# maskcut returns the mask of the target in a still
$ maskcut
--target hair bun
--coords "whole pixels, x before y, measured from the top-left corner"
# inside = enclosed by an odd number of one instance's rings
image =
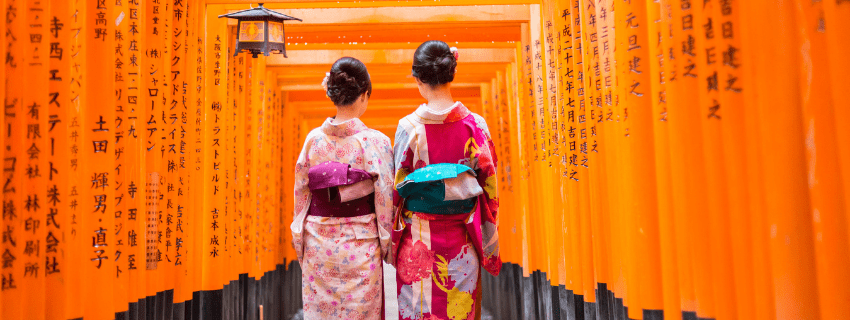
[[[418,47],[414,55],[414,63],[412,69],[412,75],[417,78],[422,82],[431,85],[442,85],[453,81],[457,62],[455,54],[447,44],[442,41],[432,40],[424,43]]]
[[[364,93],[371,94],[371,81],[365,66],[363,63],[356,59],[348,57],[344,57],[336,61],[331,69],[327,85],[327,96],[338,106],[343,106],[351,104]]]

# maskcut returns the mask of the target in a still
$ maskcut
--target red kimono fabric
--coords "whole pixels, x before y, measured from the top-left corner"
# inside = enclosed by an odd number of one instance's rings
[[[396,185],[416,169],[438,163],[461,163],[475,170],[478,182],[484,193],[478,196],[475,209],[469,213],[450,215],[441,215],[412,212],[404,208],[403,199],[394,191],[396,214],[393,231],[393,250],[396,254],[397,282],[400,319],[480,319],[480,267],[497,276],[501,266],[498,241],[498,203],[495,152],[488,128],[483,118],[471,112],[462,103],[458,102],[443,114],[435,112],[422,105],[412,114],[400,120],[395,142]]]

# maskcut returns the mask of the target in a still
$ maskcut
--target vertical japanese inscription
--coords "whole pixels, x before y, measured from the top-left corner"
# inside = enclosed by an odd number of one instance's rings
[[[579,125],[578,118],[584,111],[585,104],[584,99],[583,63],[584,57],[582,52],[583,44],[581,36],[580,0],[572,0],[570,6],[562,12],[562,16],[565,20],[565,27],[561,32],[564,39],[565,50],[563,63],[565,66],[562,71],[564,76],[563,87],[567,97],[564,103],[565,117],[562,121],[566,123],[566,129],[564,134],[566,139],[566,146],[564,151],[566,158],[561,160],[567,163],[563,176],[574,182],[578,182],[580,178],[579,171],[579,159],[578,146],[580,142],[578,138]]]
[[[18,285],[23,289],[22,304],[23,310],[41,310],[45,309],[44,291],[45,277],[43,273],[45,257],[45,239],[47,234],[44,220],[48,211],[48,204],[46,200],[48,160],[50,152],[47,142],[48,94],[48,76],[49,64],[47,50],[49,41],[47,32],[49,11],[47,0],[32,0],[26,2],[26,11],[22,14],[26,21],[25,33],[19,36],[18,41],[22,41],[26,48],[18,67],[25,70],[23,77],[12,80],[17,81],[23,80],[27,85],[24,89],[22,117],[26,127],[19,137],[24,139],[24,152],[17,154],[18,162],[24,169],[22,195],[24,206],[18,213],[19,217],[17,245],[20,253],[17,263],[22,265],[23,273]],[[44,318],[40,314],[36,319]]]
[[[104,61],[115,61],[115,44],[114,3],[106,0],[92,0],[87,2],[86,31],[86,63],[87,69],[84,111],[81,123],[83,142],[81,150],[85,165],[81,165],[87,184],[79,187],[87,189],[82,193],[83,241],[89,240],[89,249],[83,252],[87,266],[89,279],[83,291],[98,298],[89,301],[85,308],[85,316],[94,318],[105,317],[113,311],[103,307],[113,305],[113,296],[100,290],[100,286],[112,287],[114,276],[114,248],[116,244],[114,237],[114,192],[115,186],[114,167],[115,146],[114,139],[115,99],[114,64],[103,65]]]
[[[217,19],[216,10],[207,10],[207,35],[206,52],[208,59],[205,76],[206,84],[205,92],[206,100],[203,106],[203,112],[205,119],[202,144],[205,160],[203,164],[203,210],[199,212],[203,215],[203,250],[200,254],[203,258],[202,263],[207,271],[202,276],[202,289],[207,290],[220,289],[222,281],[221,273],[224,260],[224,218],[223,205],[224,191],[223,187],[224,177],[223,165],[225,154],[224,144],[225,138],[223,131],[224,121],[222,112],[225,108],[226,100],[227,63],[225,47],[227,43],[226,24],[222,19]]]
[[[161,197],[160,184],[161,179],[159,173],[151,173],[147,175],[146,188],[148,191],[146,194],[146,204],[145,202],[146,212],[145,216],[146,224],[145,242],[146,250],[146,270],[156,270],[157,268],[160,253],[157,248],[158,232],[158,223],[157,214],[159,210],[159,198]]]
[[[6,5],[5,25],[6,49],[4,72],[6,77],[4,107],[5,126],[2,133],[4,135],[3,188],[2,241],[2,249],[0,269],[0,286],[4,306],[16,306],[20,304],[21,283],[23,275],[23,263],[17,260],[22,254],[23,243],[21,244],[23,207],[23,181],[24,169],[23,162],[24,142],[23,129],[25,122],[21,81],[16,80],[24,74],[24,50],[26,46],[24,25],[26,1],[7,0]],[[18,307],[7,307],[2,310],[3,318],[20,318],[22,310]]]
[[[68,140],[68,109],[72,108],[70,104],[70,87],[65,79],[70,80],[70,59],[66,54],[70,41],[69,2],[62,0],[52,0],[50,4],[48,31],[45,41],[49,42],[49,89],[47,110],[48,122],[47,131],[49,150],[47,174],[48,178],[46,203],[48,207],[44,225],[47,231],[44,241],[45,246],[44,273],[46,277],[46,295],[64,302],[66,281],[63,277],[68,254],[60,254],[66,251],[68,238],[62,232],[68,230],[67,222],[69,217],[68,203],[69,177],[69,154],[66,148]],[[46,309],[46,318],[66,318],[64,304]]]
[[[114,23],[116,27],[114,34],[114,76],[115,88],[114,92],[115,106],[115,118],[111,119],[114,130],[114,155],[115,163],[113,173],[115,182],[115,205],[113,211],[115,221],[114,226],[115,246],[111,248],[115,263],[114,302],[114,311],[123,311],[127,310],[128,294],[129,286],[129,276],[126,272],[128,267],[124,262],[130,253],[127,241],[127,233],[132,222],[127,220],[127,209],[132,205],[127,192],[129,183],[127,178],[133,173],[127,169],[131,163],[137,159],[130,159],[125,153],[128,148],[127,132],[129,108],[126,108],[126,97],[129,85],[129,73],[132,69],[128,62],[129,31],[129,1],[121,0],[110,0],[114,3],[116,12]]]
[[[119,129],[124,141],[123,152],[115,155],[118,161],[123,157],[127,159],[122,168],[125,172],[123,201],[126,203],[123,209],[125,225],[122,231],[125,241],[125,253],[117,262],[119,267],[127,271],[130,283],[129,299],[137,299],[143,295],[143,291],[139,285],[143,280],[142,273],[146,268],[146,262],[142,257],[146,255],[145,235],[146,225],[145,189],[147,180],[145,171],[146,159],[142,151],[145,146],[144,140],[148,134],[145,128],[145,102],[143,67],[146,53],[142,47],[142,41],[146,32],[142,18],[143,13],[140,0],[126,0],[126,26],[124,34],[125,41],[124,50],[125,61],[123,67],[125,71],[124,85],[125,91],[122,99],[124,114],[123,123]]]

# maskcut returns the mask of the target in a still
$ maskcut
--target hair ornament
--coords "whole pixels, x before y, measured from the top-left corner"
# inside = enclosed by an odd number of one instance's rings
[[[331,72],[327,72],[321,84],[322,87],[325,92],[327,97],[330,97],[330,95],[328,92],[328,82],[331,74],[329,73]]]
[[[453,55],[456,61],[459,57],[458,49],[455,47],[451,47],[450,50]]]

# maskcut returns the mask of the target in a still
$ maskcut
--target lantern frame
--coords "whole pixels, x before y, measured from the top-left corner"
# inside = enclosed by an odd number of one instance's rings
[[[245,50],[252,54],[252,58],[257,58],[258,54],[263,53],[264,56],[269,56],[273,51],[277,51],[287,57],[286,52],[286,38],[285,34],[284,21],[289,20],[303,21],[302,19],[289,16],[263,7],[263,3],[259,3],[258,7],[230,13],[217,16],[221,18],[237,19],[237,24],[236,47],[234,51],[234,57]],[[252,40],[243,40],[242,30],[243,28],[243,22],[257,29],[258,22],[262,22],[262,39]],[[276,26],[274,24],[280,24],[280,42],[270,42],[270,31],[274,30]],[[269,29],[272,24],[272,30]]]

